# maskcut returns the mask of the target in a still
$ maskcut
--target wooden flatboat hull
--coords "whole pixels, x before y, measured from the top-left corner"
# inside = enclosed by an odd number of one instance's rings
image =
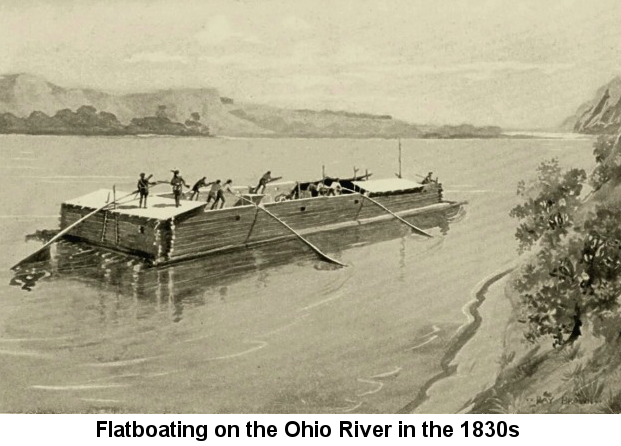
[[[86,242],[143,257],[155,264],[163,264],[246,247],[288,239],[295,236],[274,218],[252,205],[236,206],[215,211],[206,210],[204,204],[167,218],[138,215],[113,209],[99,212],[67,233],[69,238],[77,238]],[[302,235],[310,234],[395,218],[357,193],[337,196],[306,198],[265,204],[264,207]],[[401,217],[444,211],[459,204],[442,200],[442,191],[440,185],[432,184],[415,193],[406,193],[375,197],[377,201]],[[61,229],[67,227],[93,210],[93,207],[67,202],[61,206]]]

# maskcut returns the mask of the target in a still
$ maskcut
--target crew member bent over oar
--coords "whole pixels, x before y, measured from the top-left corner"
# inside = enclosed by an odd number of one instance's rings
[[[236,194],[232,189],[232,180],[228,179],[223,186],[217,190],[216,195],[215,201],[211,208],[212,210],[217,208],[218,202],[221,202],[220,209],[224,208],[225,202],[225,197],[224,193],[227,192],[232,194]]]
[[[207,186],[206,179],[206,177],[203,177],[194,184],[192,188],[192,193],[189,200],[192,201],[196,196],[196,200],[200,199],[199,198],[200,192],[200,188],[205,187]]]
[[[180,206],[180,199],[183,192],[183,186],[190,188],[185,181],[179,174],[179,170],[173,170],[173,177],[170,182],[172,188],[175,201],[175,206],[178,207]]]
[[[433,178],[433,172],[429,172],[426,177],[422,180],[422,184],[438,183],[437,182],[437,176],[435,180]]]
[[[221,192],[222,186],[221,181],[222,180],[218,179],[214,182],[213,182],[209,191],[206,203],[209,204],[213,198],[214,204],[211,209],[214,209],[214,206],[217,204],[218,200],[219,193]]]
[[[154,182],[149,182],[149,179],[153,176],[151,175],[145,178],[145,173],[140,173],[140,177],[137,183],[137,187],[140,198],[139,199],[139,208],[142,208],[144,203],[144,208],[147,208],[147,199],[149,192],[149,186],[158,184]]]
[[[272,181],[271,172],[272,171],[267,171],[260,179],[258,184],[254,191],[255,194],[262,194],[264,191],[267,184]]]

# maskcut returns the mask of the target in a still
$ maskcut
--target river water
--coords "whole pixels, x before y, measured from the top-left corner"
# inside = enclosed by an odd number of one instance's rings
[[[445,199],[469,202],[463,212],[447,220],[416,222],[432,229],[433,239],[420,238],[395,221],[311,237],[317,246],[350,266],[333,269],[320,261],[300,243],[294,241],[155,269],[119,255],[65,242],[56,246],[49,261],[42,261],[16,275],[8,268],[43,243],[32,235],[38,230],[58,228],[59,203],[99,188],[133,189],[139,172],[153,173],[157,179],[167,179],[171,168],[178,168],[189,182],[201,177],[232,178],[237,185],[252,184],[266,170],[290,180],[319,178],[324,164],[327,175],[346,177],[354,167],[373,172],[375,178],[392,177],[397,170],[397,143],[388,140],[125,138],[95,138],[0,135],[2,209],[0,213],[0,412],[55,412],[292,413],[395,412],[411,407],[421,387],[440,371],[440,362],[456,332],[468,321],[463,311],[478,283],[515,260],[514,223],[507,213],[516,203],[516,182],[531,177],[540,161],[558,156],[564,166],[592,166],[591,139],[403,140],[403,175],[412,178],[432,170],[445,186]]]

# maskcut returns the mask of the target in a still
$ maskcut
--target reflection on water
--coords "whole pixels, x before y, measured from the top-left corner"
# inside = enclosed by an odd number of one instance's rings
[[[255,275],[259,284],[266,287],[272,268],[294,262],[304,263],[316,260],[315,254],[305,245],[294,239],[259,247],[237,250],[165,266],[153,267],[142,259],[92,246],[81,242],[58,241],[44,258],[18,268],[9,284],[30,291],[42,281],[77,281],[98,289],[108,291],[114,295],[133,298],[138,304],[137,318],[145,318],[159,311],[164,304],[170,307],[174,322],[181,321],[185,306],[206,305],[209,299],[226,300],[229,285],[247,276]],[[409,228],[393,220],[316,234],[309,237],[319,248],[340,257],[342,251],[355,247],[401,238],[400,249],[400,276],[402,281],[405,273],[406,240],[413,236]],[[445,211],[407,218],[410,222],[424,229],[437,228],[441,236],[449,232],[449,223],[462,217],[465,211],[462,207],[456,206]],[[26,237],[44,241],[54,234],[48,231],[39,231]],[[312,266],[317,269],[332,269],[337,267],[317,260]]]

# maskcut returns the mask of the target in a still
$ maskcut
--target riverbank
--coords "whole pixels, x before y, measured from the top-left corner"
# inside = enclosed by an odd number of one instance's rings
[[[619,370],[621,363],[618,353],[619,344],[607,344],[600,338],[593,336],[589,326],[584,326],[582,336],[574,344],[568,344],[561,348],[552,348],[551,341],[535,343],[526,342],[524,334],[524,325],[518,322],[518,294],[511,284],[512,275],[507,278],[504,290],[504,296],[513,309],[511,318],[506,326],[501,359],[498,364],[496,377],[491,385],[477,394],[466,409],[470,413],[621,413],[621,374]]]
[[[464,345],[453,371],[444,375],[453,379],[441,383],[441,396],[416,409],[423,412],[527,413],[621,413],[621,358],[618,353],[621,342],[619,299],[621,292],[621,231],[618,224],[621,214],[621,204],[618,199],[621,186],[621,167],[618,162],[621,151],[621,138],[598,138],[594,144],[595,166],[590,175],[580,168],[561,169],[558,159],[543,162],[537,169],[537,180],[519,183],[518,193],[525,201],[512,209],[510,215],[519,220],[516,236],[522,256],[514,273],[508,276],[502,288],[496,283],[485,283],[477,293],[488,312],[499,309],[498,314],[489,314],[489,334],[479,330],[469,344]],[[471,390],[474,396],[461,407],[458,403]],[[486,362],[487,368],[477,369],[476,360]],[[466,370],[461,383],[456,369]],[[591,186],[591,192],[581,196],[583,187]],[[448,405],[448,394],[454,401]]]
[[[496,368],[489,364],[497,364],[504,348],[503,331],[512,318],[513,312],[509,301],[504,298],[504,289],[508,276],[513,270],[513,266],[507,266],[481,281],[471,292],[472,298],[461,310],[468,320],[457,330],[441,361],[441,372],[432,377],[420,390],[414,400],[402,409],[400,413],[454,413],[462,411],[474,395],[494,382]]]
[[[478,413],[621,413],[621,359],[618,353],[621,342],[619,318],[619,297],[621,293],[619,270],[621,264],[619,218],[621,211],[618,195],[621,179],[618,161],[621,150],[621,139],[616,138],[599,138],[594,145],[596,166],[588,178],[593,191],[581,199],[577,199],[587,178],[586,171],[576,168],[563,172],[554,159],[539,166],[537,180],[527,186],[522,182],[519,194],[527,201],[512,210],[512,214],[521,221],[516,234],[522,250],[529,252],[508,282],[505,294],[512,304],[515,323],[507,324],[507,340],[495,383],[474,398],[470,411]]]
[[[519,295],[511,284],[517,273],[513,267],[484,279],[473,291],[474,299],[463,308],[469,320],[455,335],[441,363],[442,371],[427,382],[412,403],[402,409],[403,413],[621,413],[621,359],[618,353],[620,344],[610,345],[592,335],[589,327],[585,327],[582,337],[575,343],[559,349],[552,348],[552,342],[530,343],[525,340],[524,325],[519,322]]]
[[[515,275],[513,267],[484,279],[473,291],[474,299],[463,308],[469,320],[455,335],[441,363],[442,371],[427,382],[412,402],[402,409],[400,413],[621,413],[621,374],[618,370],[621,363],[617,350],[586,332],[575,345],[553,350],[551,343],[532,344],[525,341],[523,326],[519,321],[518,295],[511,283]]]

